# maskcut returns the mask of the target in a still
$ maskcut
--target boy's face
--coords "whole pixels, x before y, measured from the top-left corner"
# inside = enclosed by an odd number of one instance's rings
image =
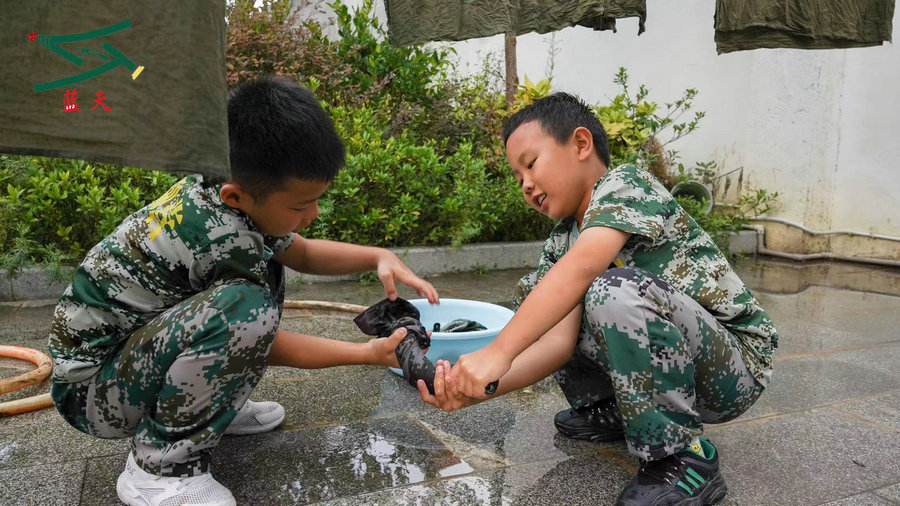
[[[241,210],[248,214],[264,234],[280,237],[299,231],[308,226],[315,220],[319,213],[318,200],[329,186],[330,182],[317,182],[301,180],[296,178],[290,178],[283,184],[283,189],[273,192],[263,199],[257,200],[251,198],[239,206]]]
[[[582,215],[593,183],[589,183],[585,194],[585,172],[579,169],[582,158],[578,140],[575,134],[566,142],[561,144],[549,134],[544,131],[538,121],[530,121],[518,127],[509,137],[506,144],[508,161],[525,200],[530,206],[542,214],[556,220],[574,216],[580,211]]]

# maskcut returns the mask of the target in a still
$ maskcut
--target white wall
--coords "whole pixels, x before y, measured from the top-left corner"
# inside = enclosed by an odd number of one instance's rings
[[[779,207],[769,215],[796,221],[816,230],[851,230],[900,237],[900,126],[900,48],[894,45],[843,50],[758,50],[716,55],[713,24],[714,2],[703,0],[648,0],[647,31],[637,37],[637,20],[619,20],[617,34],[575,27],[556,32],[553,89],[574,92],[590,103],[611,99],[620,89],[611,81],[618,67],[627,67],[632,85],[645,84],[651,89],[651,99],[661,104],[679,98],[686,87],[700,90],[694,107],[707,113],[697,131],[673,144],[686,164],[714,159],[724,171],[744,167],[744,190],[759,188],[780,192]],[[900,259],[900,243],[865,239],[803,240],[796,231],[779,225],[767,225],[768,246],[798,252],[832,251],[836,253]],[[547,76],[550,35],[530,34],[518,37],[518,66],[520,79],[527,75],[534,81]],[[488,52],[503,60],[503,36],[452,43],[460,58],[459,69],[477,72]],[[900,9],[895,9],[894,26],[900,25]]]

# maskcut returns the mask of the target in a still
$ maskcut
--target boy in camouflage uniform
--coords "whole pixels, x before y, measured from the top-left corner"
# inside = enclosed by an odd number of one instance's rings
[[[485,385],[499,379],[498,395],[525,386],[553,373],[572,408],[556,415],[556,428],[568,437],[599,441],[625,440],[629,451],[641,459],[641,468],[621,493],[617,504],[714,504],[727,493],[715,445],[701,437],[703,422],[720,423],[737,417],[756,401],[771,377],[777,334],[770,320],[709,237],[652,175],[629,164],[610,170],[606,133],[593,113],[577,98],[559,93],[535,102],[508,119],[504,126],[508,161],[527,202],[538,211],[559,221],[544,246],[537,271],[521,280],[516,291],[517,313],[489,347],[462,356],[452,370],[446,362],[438,363],[434,396],[418,386],[424,401],[449,411],[486,399]]]
[[[278,330],[283,294],[283,266],[314,274],[337,274],[376,270],[390,298],[396,298],[395,281],[408,285],[430,301],[438,301],[434,288],[407,268],[395,255],[385,249],[303,238],[297,234],[318,216],[318,200],[344,162],[344,147],[327,115],[309,91],[288,80],[262,78],[240,87],[228,100],[232,180],[219,184],[194,175],[183,179],[157,200],[133,214],[89,252],[56,307],[48,345],[54,358],[52,393],[58,411],[78,430],[103,438],[132,437],[132,450],[116,486],[120,499],[130,505],[188,504],[235,504],[232,494],[209,475],[209,450],[217,445],[223,434],[254,434],[274,429],[284,418],[284,408],[274,402],[254,402],[247,400],[269,364],[307,368],[352,364],[398,365],[393,351],[405,334],[403,328],[390,337],[362,343],[335,341]]]

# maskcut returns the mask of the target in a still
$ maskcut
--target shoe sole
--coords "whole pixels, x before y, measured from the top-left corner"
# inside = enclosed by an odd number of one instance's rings
[[[602,433],[587,433],[571,432],[562,428],[558,425],[556,425],[558,432],[563,436],[568,438],[598,443],[613,442],[625,440],[624,431],[610,431]]]

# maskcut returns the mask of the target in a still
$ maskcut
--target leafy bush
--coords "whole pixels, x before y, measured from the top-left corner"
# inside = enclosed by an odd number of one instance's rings
[[[686,89],[680,99],[673,102],[664,104],[665,111],[660,113],[658,103],[647,100],[650,90],[642,84],[633,98],[629,88],[627,70],[621,67],[613,80],[622,88],[622,92],[615,97],[611,103],[604,105],[597,105],[592,108],[604,126],[608,135],[611,158],[613,166],[623,163],[634,163],[645,166],[652,172],[669,188],[677,182],[671,168],[677,162],[677,151],[665,151],[665,146],[695,131],[705,114],[701,111],[695,112],[693,118],[684,122],[677,121],[693,107],[693,101],[697,94],[697,89]],[[661,135],[670,127],[672,131],[668,139],[660,140]]]
[[[331,188],[320,202],[321,216],[308,231],[307,236],[386,246],[449,244],[458,245],[471,242],[531,239],[538,231],[544,234],[549,230],[549,221],[528,210],[511,177],[497,177],[487,170],[484,158],[475,153],[471,144],[462,143],[452,155],[443,155],[434,141],[418,142],[406,133],[388,137],[384,135],[385,126],[372,121],[373,112],[364,108],[332,108],[331,113],[348,150],[347,166],[338,175]]]
[[[150,202],[177,181],[178,175],[76,160],[0,155],[0,222],[11,225],[0,229],[0,269],[14,271],[31,262],[57,264],[61,262],[78,260],[97,242],[115,228],[124,217]]]
[[[722,252],[729,256],[730,234],[738,232],[750,224],[749,217],[762,215],[771,210],[779,195],[778,192],[771,193],[764,189],[746,193],[740,196],[738,204],[734,205],[715,205],[711,211],[704,210],[704,203],[687,196],[680,196],[676,199],[694,219],[712,238]]]

